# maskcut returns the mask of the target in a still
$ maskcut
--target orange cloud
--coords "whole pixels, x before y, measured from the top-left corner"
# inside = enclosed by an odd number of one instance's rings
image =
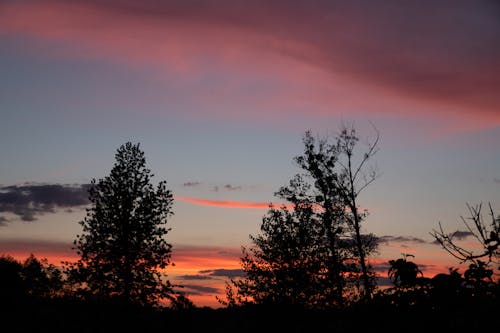
[[[233,208],[256,209],[268,209],[270,204],[271,203],[259,202],[236,201],[216,200],[210,200],[206,199],[194,198],[179,196],[175,196],[174,199],[181,201],[198,205],[207,206],[218,207]]]
[[[223,297],[225,293],[225,282],[229,279],[221,274],[216,274],[222,270],[233,271],[241,268],[240,261],[241,249],[234,247],[213,247],[202,246],[174,245],[172,256],[173,265],[166,270],[172,282],[185,286],[185,288],[178,289],[183,292],[198,306],[221,307],[221,304],[216,300],[216,296]],[[186,276],[205,277],[202,279],[182,279]]]
[[[293,204],[281,203],[273,204],[275,203],[254,202],[240,201],[212,200],[180,196],[174,196],[175,199],[181,201],[198,205],[216,207],[232,208],[247,209],[269,209],[272,203],[273,208],[278,209],[283,207],[289,210],[295,209]],[[322,209],[320,205],[313,205],[313,209]],[[360,207],[359,209],[361,210],[365,209]]]
[[[233,269],[240,268],[239,259],[241,255],[241,248],[239,248],[196,246],[174,245],[172,255],[172,261],[176,265],[168,268],[168,273],[177,275],[188,274],[194,274],[204,270],[211,270],[224,268],[227,269]]]

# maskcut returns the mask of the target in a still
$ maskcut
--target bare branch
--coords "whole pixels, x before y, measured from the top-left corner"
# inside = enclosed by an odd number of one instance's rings
[[[475,263],[481,259],[487,259],[487,264],[494,262],[500,262],[499,237],[500,219],[495,217],[491,204],[489,204],[491,220],[491,224],[487,225],[484,221],[481,213],[482,205],[480,204],[474,207],[467,204],[470,217],[467,218],[461,217],[461,221],[483,249],[480,253],[476,253],[461,246],[455,241],[454,236],[457,233],[446,233],[443,229],[441,223],[439,223],[439,231],[434,230],[431,234],[441,246],[445,250],[463,263],[468,261]],[[467,220],[472,220],[472,224]]]
[[[380,135],[377,129],[376,131],[377,135],[373,144],[369,145],[368,151],[365,153],[362,160],[356,169],[356,170],[353,175],[353,179],[355,180],[356,179],[363,168],[364,164],[373,156],[378,152],[379,148],[378,149],[378,144],[380,136]]]

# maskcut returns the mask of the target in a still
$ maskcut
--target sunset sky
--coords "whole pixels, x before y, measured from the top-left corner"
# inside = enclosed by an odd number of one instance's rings
[[[0,252],[22,259],[32,252],[53,262],[76,257],[70,245],[82,228],[77,223],[85,216],[86,186],[91,180],[106,177],[114,164],[115,150],[126,141],[139,142],[156,181],[166,180],[175,197],[167,240],[172,243],[175,266],[166,271],[172,280],[183,285],[197,305],[218,306],[214,296],[223,293],[224,278],[239,275],[240,246],[249,244],[249,234],[257,233],[269,202],[278,202],[273,193],[299,171],[292,159],[303,151],[302,136],[307,129],[322,137],[335,135],[343,123],[353,123],[361,137],[361,145],[375,136],[373,125],[380,133],[380,150],[374,159],[381,176],[360,196],[360,205],[370,212],[363,229],[384,239],[373,261],[385,269],[384,262],[410,252],[428,275],[460,265],[433,242],[429,233],[441,223],[449,231],[464,230],[459,217],[468,215],[466,204],[489,203],[500,213],[500,4],[496,1],[289,1],[232,0],[206,1],[130,0],[20,1],[0,0]]]

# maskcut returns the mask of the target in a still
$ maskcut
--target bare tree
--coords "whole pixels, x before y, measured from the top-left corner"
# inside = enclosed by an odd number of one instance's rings
[[[361,231],[361,225],[366,216],[366,211],[362,211],[359,206],[358,195],[377,179],[380,174],[375,166],[370,164],[374,155],[378,152],[380,136],[378,130],[374,127],[376,135],[372,141],[367,143],[366,151],[359,156],[355,151],[359,138],[353,125],[349,127],[344,125],[341,129],[341,131],[337,138],[337,144],[338,158],[337,162],[338,168],[336,180],[336,186],[342,198],[344,204],[350,212],[351,222],[354,233],[354,237],[361,270],[361,277],[363,285],[362,295],[370,299],[375,286],[373,278],[366,260],[367,254],[366,240]]]
[[[467,229],[467,234],[475,239],[480,246],[480,251],[467,248],[459,244],[460,239],[464,232],[457,231],[452,233],[445,232],[440,222],[439,225],[439,230],[434,230],[430,233],[440,245],[450,254],[462,263],[469,262],[476,265],[480,265],[485,259],[487,264],[491,264],[500,265],[500,216],[495,214],[490,203],[489,205],[489,222],[484,220],[482,213],[482,204],[472,206],[467,204],[468,211],[470,216],[465,218],[461,216],[461,220]]]

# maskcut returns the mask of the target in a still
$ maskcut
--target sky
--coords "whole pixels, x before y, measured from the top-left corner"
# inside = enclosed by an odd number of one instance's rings
[[[441,223],[447,231],[464,230],[460,217],[467,216],[467,203],[500,206],[500,7],[497,1],[315,1],[240,1],[78,0],[70,1],[28,0],[18,1],[0,0],[0,252],[22,259],[33,253],[56,264],[65,259],[77,259],[70,245],[82,228],[78,223],[85,215],[87,183],[107,176],[113,165],[115,151],[126,142],[140,143],[155,182],[165,179],[175,198],[167,241],[173,244],[173,266],[166,270],[171,280],[182,285],[196,305],[218,307],[215,295],[223,295],[225,278],[241,276],[241,246],[250,245],[249,234],[256,234],[270,202],[279,202],[273,194],[299,171],[292,159],[303,152],[302,138],[307,129],[320,137],[334,137],[344,123],[353,124],[360,137],[360,149],[380,132],[379,150],[373,159],[381,176],[359,196],[360,205],[370,211],[363,228],[383,239],[378,253],[370,259],[386,277],[387,261],[408,252],[428,277],[460,265],[435,243],[430,233]],[[463,238],[467,245],[475,246],[470,237]]]

